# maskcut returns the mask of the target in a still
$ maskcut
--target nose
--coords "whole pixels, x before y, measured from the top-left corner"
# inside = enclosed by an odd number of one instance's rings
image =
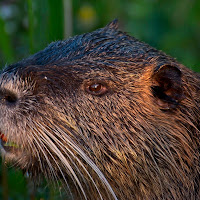
[[[17,103],[18,99],[17,95],[13,92],[7,89],[0,88],[0,103],[2,104],[11,105],[15,105]]]

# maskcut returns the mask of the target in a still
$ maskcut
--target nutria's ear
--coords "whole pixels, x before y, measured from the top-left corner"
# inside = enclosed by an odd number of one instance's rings
[[[114,20],[108,24],[107,24],[105,28],[114,29],[118,29],[119,23],[118,24],[118,19],[116,19]]]
[[[181,77],[182,74],[180,70],[177,66],[174,66],[166,64],[167,65],[162,65],[156,68],[153,74],[152,79],[152,91],[156,101],[160,108],[165,110],[167,109],[171,109],[176,108],[176,107],[183,98],[183,91]]]

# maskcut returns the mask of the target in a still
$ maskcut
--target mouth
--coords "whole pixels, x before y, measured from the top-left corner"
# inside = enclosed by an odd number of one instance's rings
[[[17,152],[15,151],[19,149],[19,146],[15,143],[7,140],[9,139],[1,132],[0,133],[0,150],[1,154],[3,157],[7,154],[14,154]]]
[[[5,134],[0,131],[0,155],[2,158],[4,163],[9,164],[14,164],[21,168],[21,169],[25,169],[29,167],[31,162],[31,157],[29,153],[25,150],[24,151],[23,146],[18,143],[14,142],[10,139],[13,139],[9,137]]]

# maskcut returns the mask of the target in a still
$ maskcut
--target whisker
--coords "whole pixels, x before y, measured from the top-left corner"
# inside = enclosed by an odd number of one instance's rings
[[[55,153],[62,162],[66,168],[66,169],[70,171],[70,175],[72,175],[72,180],[75,180],[83,194],[85,199],[87,199],[86,195],[82,186],[79,180],[74,171],[67,160],[66,159],[62,153],[46,134],[45,134],[41,132],[42,135],[39,136],[44,140],[45,144],[47,144],[47,146],[49,146],[51,150]],[[67,182],[66,179],[65,181]],[[64,178],[64,175],[63,176]]]
[[[73,152],[69,150],[71,149],[67,148],[67,150],[71,155],[72,156],[76,159],[83,169],[87,174],[94,185],[100,197],[100,199],[103,199],[101,194],[97,186],[92,177],[84,166],[80,160],[80,159],[77,158],[77,156],[75,156]],[[51,134],[52,139],[58,144],[62,151],[64,151],[67,155],[66,151],[66,147],[64,146],[63,145],[58,139],[49,132],[49,134]],[[63,139],[60,136],[60,135],[57,131],[56,129],[54,132],[54,133],[58,133],[56,135],[60,137],[58,138]],[[70,157],[69,155],[68,157],[71,161],[72,162],[73,162]],[[73,165],[77,168],[75,164]],[[79,169],[78,172],[80,173]]]
[[[86,161],[87,165],[88,163],[89,165],[96,173],[99,177],[102,182],[106,187],[111,194],[115,200],[117,200],[117,198],[112,188],[103,174],[90,158],[75,144],[74,143],[67,134],[67,133],[64,132],[60,129],[61,128],[55,125],[56,129],[59,132],[57,133],[61,133],[61,135],[65,135],[64,139],[65,139],[67,144],[70,145],[71,148],[80,155],[82,159]],[[59,137],[59,134],[58,135]]]

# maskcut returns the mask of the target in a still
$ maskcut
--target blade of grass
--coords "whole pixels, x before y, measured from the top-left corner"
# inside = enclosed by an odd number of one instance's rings
[[[34,20],[33,11],[32,4],[32,0],[29,0],[27,1],[28,5],[28,14],[29,30],[29,49],[30,53],[33,53],[34,51],[34,44],[33,46],[34,42],[33,36],[34,26]]]
[[[63,0],[64,12],[64,38],[68,38],[68,37],[72,36],[72,16],[73,18],[72,13],[72,1],[70,0]]]
[[[36,51],[40,50],[46,46],[50,41],[48,41],[48,21],[49,17],[48,0],[34,0],[34,1],[36,8],[34,12],[34,16],[36,21],[36,24],[34,29],[38,31],[35,31],[34,34],[34,40],[38,42],[37,43],[34,47],[35,52]],[[45,8],[47,9],[44,9]]]
[[[8,196],[9,196],[8,193],[9,195],[8,186],[7,171],[7,167],[6,167],[4,162],[2,162],[2,179],[3,193],[3,200],[8,200],[9,199]]]
[[[56,40],[63,39],[63,34],[64,30],[63,25],[63,1],[61,0],[48,0],[49,5],[49,9],[50,13],[49,14],[49,40],[52,41]]]
[[[13,47],[12,47],[9,35],[6,33],[5,28],[5,23],[0,17],[0,34],[1,32],[0,41],[0,47],[4,57],[4,61],[9,63],[13,61],[14,60],[14,56]]]

